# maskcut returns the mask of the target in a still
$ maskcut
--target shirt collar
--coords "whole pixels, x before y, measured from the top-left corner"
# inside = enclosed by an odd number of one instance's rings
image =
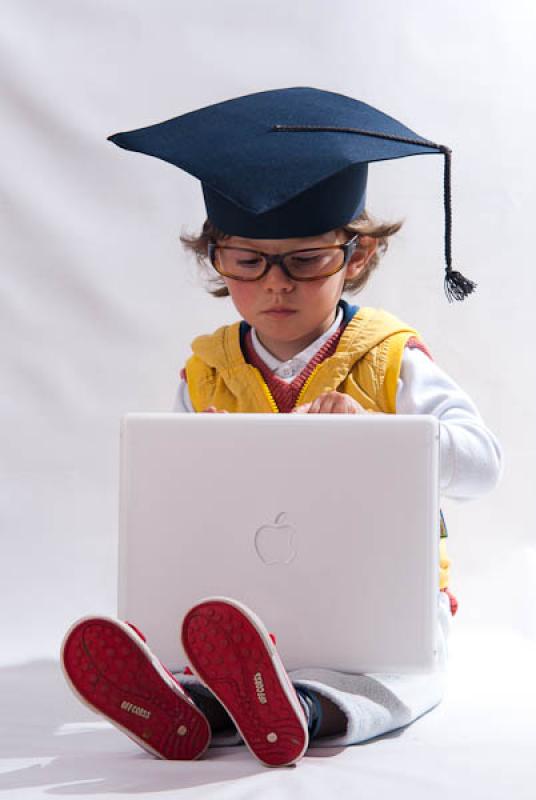
[[[262,360],[276,375],[286,378],[293,377],[301,372],[302,370],[316,354],[324,344],[338,329],[343,319],[343,308],[339,305],[335,319],[330,328],[326,331],[307,347],[287,361],[281,361],[267,350],[259,340],[254,328],[251,329],[252,342],[256,353]]]

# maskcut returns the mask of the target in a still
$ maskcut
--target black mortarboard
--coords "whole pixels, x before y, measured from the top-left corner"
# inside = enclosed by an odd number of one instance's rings
[[[445,289],[449,300],[461,300],[475,289],[476,285],[451,267],[450,149],[421,137],[395,119],[364,103],[341,94],[305,87],[295,87],[261,92],[228,100],[140,129],[115,134],[107,138],[119,147],[157,157],[182,169],[201,180],[208,219],[225,234],[258,239],[294,238],[318,235],[343,226],[357,217],[364,210],[368,163],[422,154],[439,153],[444,155],[445,254],[446,264]]]

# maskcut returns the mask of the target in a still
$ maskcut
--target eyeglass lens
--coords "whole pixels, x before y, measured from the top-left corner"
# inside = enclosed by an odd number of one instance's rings
[[[303,279],[328,276],[341,268],[344,261],[344,253],[342,249],[328,248],[312,250],[296,251],[284,256],[283,263],[290,275],[299,279]],[[254,280],[264,273],[266,266],[266,258],[259,252],[223,247],[216,247],[214,253],[214,265],[217,270],[229,277],[234,277],[247,280]]]

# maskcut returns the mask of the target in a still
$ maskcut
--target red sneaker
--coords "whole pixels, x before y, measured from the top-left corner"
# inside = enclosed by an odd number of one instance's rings
[[[175,760],[197,759],[209,746],[211,733],[207,720],[184,690],[151,652],[140,633],[127,623],[105,617],[85,617],[73,624],[64,638],[61,649],[61,665],[68,684],[79,699],[94,711],[103,715],[144,749],[159,758]]]
[[[186,614],[182,627],[182,643],[192,670],[227,710],[251,752],[266,766],[281,766],[293,764],[301,758],[308,745],[308,728],[304,712],[271,638],[260,619],[249,609],[237,601],[222,597],[204,599]]]

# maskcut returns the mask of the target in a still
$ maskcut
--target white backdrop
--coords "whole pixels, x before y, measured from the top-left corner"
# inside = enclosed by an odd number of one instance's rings
[[[422,0],[330,0],[187,2],[123,0],[1,0],[0,69],[2,117],[0,321],[2,358],[0,485],[2,560],[2,662],[56,656],[63,631],[74,618],[89,612],[115,613],[116,593],[118,438],[120,416],[127,411],[169,410],[191,338],[236,318],[230,303],[207,295],[177,238],[181,232],[198,230],[205,216],[197,181],[165,163],[120,151],[105,139],[111,133],[148,124],[233,96],[276,87],[308,85],[344,93],[380,107],[422,135],[453,147],[454,263],[480,286],[464,304],[448,304],[443,293],[442,157],[416,158],[371,166],[368,209],[381,218],[407,219],[378,272],[356,302],[383,306],[419,329],[439,364],[465,388],[503,444],[507,464],[502,484],[491,496],[470,503],[445,502],[453,564],[451,587],[460,600],[458,627],[506,630],[536,640],[536,551],[533,516],[535,433],[532,305],[536,286],[530,253],[535,171],[531,148],[536,118],[534,100],[536,10],[531,0],[426,3]]]
[[[535,285],[530,253],[535,171],[531,149],[535,126],[536,10],[533,0],[445,0],[441,4],[414,0],[77,0],[0,0],[0,217],[2,254],[0,270],[0,593],[0,691],[3,733],[0,737],[0,786],[15,800],[33,800],[53,794],[132,799],[143,794],[197,799],[366,797],[457,800],[470,795],[477,800],[529,799],[534,795],[536,723],[536,549],[533,517],[535,435],[532,307]],[[451,586],[461,604],[450,643],[449,692],[443,704],[407,728],[345,751],[310,751],[296,770],[265,770],[242,748],[210,753],[199,763],[156,762],[74,700],[56,663],[63,633],[72,620],[87,613],[116,612],[119,420],[126,411],[169,410],[192,337],[236,318],[230,302],[208,296],[177,239],[182,231],[198,231],[205,215],[198,182],[165,163],[119,150],[105,139],[111,133],[150,124],[230,97],[271,88],[310,85],[359,98],[393,115],[421,135],[453,147],[453,262],[480,286],[463,304],[448,304],[443,293],[442,157],[412,158],[370,167],[368,208],[379,218],[407,220],[358,304],[382,306],[419,329],[439,364],[469,393],[504,446],[505,478],[493,495],[471,502],[444,501],[453,564]]]

